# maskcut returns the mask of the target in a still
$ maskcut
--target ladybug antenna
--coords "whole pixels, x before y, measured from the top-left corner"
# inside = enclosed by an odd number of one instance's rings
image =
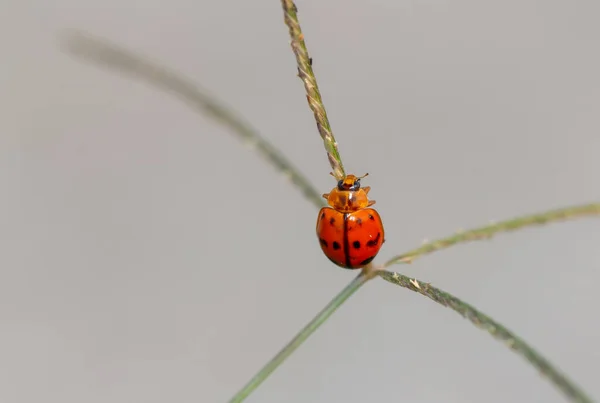
[[[368,176],[369,174],[370,173],[366,173],[362,176],[357,178],[358,180],[359,178],[359,180],[364,178]]]

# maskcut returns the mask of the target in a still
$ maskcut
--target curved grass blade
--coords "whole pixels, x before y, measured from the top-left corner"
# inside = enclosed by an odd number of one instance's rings
[[[314,205],[320,208],[325,204],[321,194],[313,186],[284,155],[267,141],[252,127],[201,89],[192,81],[164,67],[149,61],[133,52],[101,39],[77,31],[65,33],[62,42],[65,50],[69,53],[90,62],[124,73],[151,84],[160,89],[174,94],[194,109],[206,114],[222,124],[229,127],[238,137],[248,145],[253,147],[271,164],[290,179]]]
[[[316,316],[271,360],[228,402],[231,403],[237,403],[241,402],[251,393],[280,365],[316,330],[353,294],[363,285],[374,276],[366,271],[363,271],[350,283]]]
[[[589,403],[594,402],[586,394],[547,360],[525,342],[503,326],[478,310],[454,296],[427,283],[421,282],[398,273],[381,270],[377,274],[387,281],[428,297],[438,303],[455,311],[473,323],[477,327],[486,331],[495,338],[502,342],[515,352],[523,357],[528,361],[545,376],[572,402]]]
[[[292,0],[281,0],[284,13],[284,22],[288,26],[291,39],[291,46],[296,58],[298,69],[298,75],[303,82],[306,90],[308,104],[314,115],[318,130],[323,140],[329,161],[336,179],[342,179],[345,175],[343,166],[335,138],[334,138],[314,73],[312,67],[312,60],[309,56],[297,15],[298,9]]]
[[[420,256],[444,249],[459,243],[489,239],[496,234],[502,232],[514,231],[528,226],[539,225],[568,220],[588,216],[593,216],[600,215],[600,203],[594,203],[553,210],[538,214],[528,215],[488,225],[463,232],[428,243],[420,247],[392,258],[383,265],[383,267],[388,267],[393,264],[402,263],[410,263]]]

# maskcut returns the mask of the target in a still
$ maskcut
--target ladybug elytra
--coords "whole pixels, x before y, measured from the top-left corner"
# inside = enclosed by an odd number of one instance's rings
[[[329,193],[323,195],[330,207],[324,207],[320,210],[317,222],[316,231],[323,252],[333,263],[344,268],[353,269],[362,268],[371,262],[378,253],[384,241],[384,230],[382,221],[377,211],[369,207],[375,204],[375,200],[368,200],[369,187],[360,188],[360,180],[366,176],[360,177],[353,175],[348,175],[339,181],[336,187]]]

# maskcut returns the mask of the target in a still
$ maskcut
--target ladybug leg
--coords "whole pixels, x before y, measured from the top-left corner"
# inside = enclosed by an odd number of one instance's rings
[[[329,195],[329,193],[325,194],[323,194],[322,197],[326,199],[328,199]]]
[[[368,186],[361,189],[363,189],[366,195],[367,194],[368,194],[371,188]]]
[[[374,200],[370,200],[367,206],[368,207],[373,205],[377,202]]]

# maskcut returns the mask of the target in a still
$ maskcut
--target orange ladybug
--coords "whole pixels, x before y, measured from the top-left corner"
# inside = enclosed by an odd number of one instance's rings
[[[316,230],[321,247],[325,255],[335,264],[344,268],[353,269],[364,267],[372,261],[378,253],[384,241],[384,230],[382,221],[377,211],[369,207],[375,204],[375,200],[369,200],[367,195],[371,187],[360,188],[360,180],[366,176],[360,177],[353,175],[348,175],[340,180],[335,188],[330,193],[322,195],[331,207],[323,207],[320,211],[317,221]]]

